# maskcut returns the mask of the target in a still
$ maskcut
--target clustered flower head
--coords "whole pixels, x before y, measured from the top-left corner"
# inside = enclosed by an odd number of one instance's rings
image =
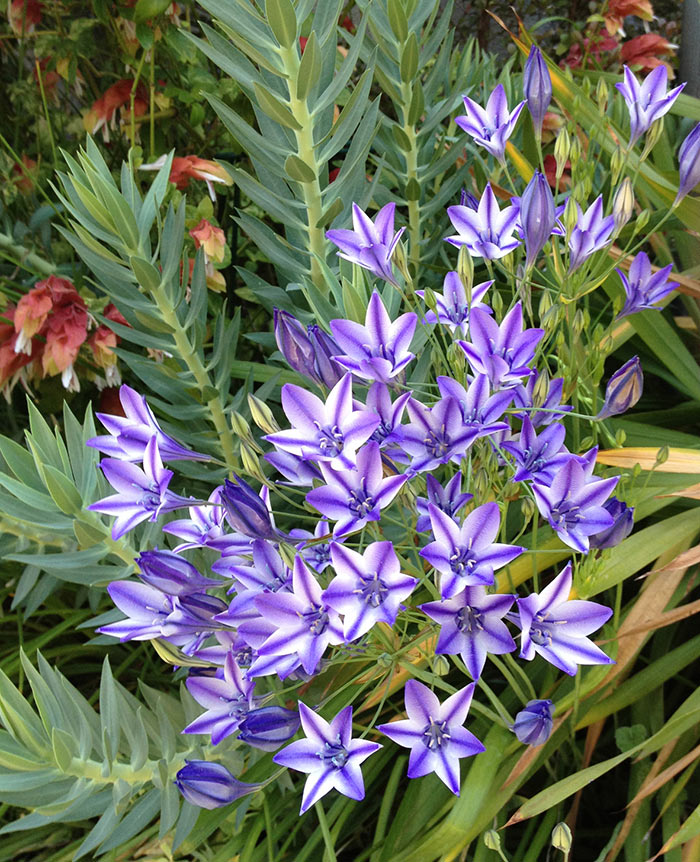
[[[597,449],[575,454],[566,447],[564,379],[548,377],[545,329],[526,326],[525,303],[514,297],[506,311],[493,279],[474,286],[460,265],[444,279],[443,294],[416,292],[429,308],[423,315],[399,307],[399,276],[391,263],[403,230],[394,231],[395,206],[387,203],[373,220],[354,204],[352,229],[327,233],[343,257],[387,283],[369,295],[364,323],[339,317],[329,322],[330,332],[278,309],[274,324],[277,347],[290,366],[311,384],[283,386],[280,403],[287,427],[266,428],[265,481],[260,489],[233,473],[203,501],[172,492],[173,473],[163,462],[208,457],[180,445],[161,428],[142,395],[122,386],[123,418],[100,415],[108,433],[88,442],[106,455],[99,467],[115,491],[89,508],[114,516],[113,538],[180,508],[189,513],[164,524],[164,531],[182,541],[173,549],[144,550],[138,558],[138,581],[113,582],[108,591],[125,618],[99,629],[123,640],[162,639],[196,662],[185,685],[203,710],[182,732],[209,736],[214,747],[227,739],[271,751],[292,739],[300,725],[305,735],[276,752],[273,762],[306,775],[301,805],[302,814],[332,789],[358,801],[365,796],[361,765],[380,748],[378,734],[410,750],[408,776],[414,779],[432,772],[456,795],[460,790],[460,761],[485,749],[465,725],[472,698],[501,655],[516,653],[525,661],[544,660],[570,676],[582,665],[606,665],[613,661],[590,637],[612,617],[609,607],[574,597],[575,567],[571,561],[538,592],[520,588],[509,575],[529,548],[513,542],[513,516],[500,501],[527,496],[535,516],[575,553],[596,558],[630,534],[634,510],[612,495],[619,478],[595,475]],[[570,274],[609,242],[615,222],[598,197],[566,232],[545,178],[537,171],[521,197],[500,208],[489,184],[478,202],[468,197],[447,212],[458,233],[447,240],[465,254],[496,262],[525,244],[525,271],[531,271],[552,236],[567,237]],[[311,682],[330,666],[364,654],[370,664],[407,633],[430,637],[438,656],[451,656],[472,681],[441,698],[425,684],[410,678],[404,688],[405,714],[353,736],[353,708],[349,704],[332,716],[327,705],[335,693]],[[239,780],[220,764],[191,760],[178,774],[177,785],[187,800],[204,807],[222,806],[259,787]],[[500,161],[525,101],[510,112],[500,84],[483,109],[465,97],[466,115],[457,122]],[[672,288],[668,268],[652,275],[647,257],[640,253],[623,279],[628,301],[623,313],[655,306]],[[636,356],[610,377],[599,421],[630,408],[641,394],[642,374]],[[554,703],[544,699],[528,701],[509,726],[522,743],[542,746],[553,730]],[[551,97],[546,64],[535,50],[528,60],[525,102],[539,124]],[[407,384],[429,337],[446,341],[449,373]],[[197,568],[187,555],[203,548],[214,561],[206,572]],[[285,506],[275,505],[275,482],[284,488]],[[304,523],[294,523],[293,500],[299,501]],[[295,701],[273,702],[293,690]],[[295,692],[305,682],[304,703]]]

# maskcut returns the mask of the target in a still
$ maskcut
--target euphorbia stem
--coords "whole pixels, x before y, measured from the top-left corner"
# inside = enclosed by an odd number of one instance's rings
[[[408,84],[402,84],[402,90],[403,130],[410,142],[410,149],[405,153],[406,165],[406,185],[413,179],[418,184],[418,160],[417,137],[414,125],[408,122],[408,112],[410,104],[410,90]],[[409,228],[409,239],[410,243],[409,258],[409,263],[413,265],[413,283],[414,289],[419,286],[420,272],[420,242],[421,238],[420,221],[420,200],[408,200]]]

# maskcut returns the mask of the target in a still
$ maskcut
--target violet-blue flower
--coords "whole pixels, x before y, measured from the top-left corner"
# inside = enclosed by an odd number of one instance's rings
[[[525,384],[514,391],[514,399],[516,406],[526,408],[526,412],[514,414],[521,419],[526,415],[535,428],[549,424],[564,417],[565,414],[573,409],[571,405],[561,405],[564,381],[561,377],[550,381],[548,373],[536,371],[528,378]]]
[[[608,380],[603,406],[596,418],[600,420],[624,413],[636,404],[641,396],[643,388],[643,375],[639,358],[635,356],[618,369]]]
[[[516,714],[514,723],[510,728],[515,734],[519,741],[525,744],[536,746],[542,745],[549,737],[552,731],[555,706],[550,699],[528,701],[525,707]]]
[[[407,392],[402,394],[392,403],[390,391],[385,383],[377,381],[370,386],[366,398],[366,408],[376,414],[379,419],[379,424],[373,433],[370,439],[378,443],[381,449],[387,449],[393,457],[398,450],[396,445],[401,439],[401,422],[407,403],[411,397],[411,393]]]
[[[326,238],[339,247],[338,256],[367,269],[375,275],[395,285],[397,284],[393,271],[391,259],[405,227],[394,233],[395,205],[392,201],[381,208],[373,222],[355,202],[352,209],[353,230],[341,229],[334,229],[326,232]]]
[[[628,148],[632,146],[650,127],[654,121],[666,114],[685,86],[685,82],[667,93],[667,81],[668,75],[666,67],[662,64],[652,70],[641,84],[627,66],[623,66],[624,81],[614,85],[623,94],[630,116],[630,137]]]
[[[537,256],[549,240],[556,222],[556,210],[553,196],[548,181],[542,173],[536,171],[523,193],[520,202],[519,222],[526,249],[526,268],[530,268],[534,263]]]
[[[95,414],[110,434],[89,438],[85,444],[114,458],[129,461],[139,461],[144,459],[146,446],[154,435],[162,458],[166,460],[210,460],[210,456],[195,452],[184,447],[171,437],[163,432],[147,403],[146,398],[127,385],[121,385],[119,392],[120,400],[125,416],[99,413]]]
[[[272,757],[275,763],[308,774],[303,793],[300,813],[302,814],[333,788],[351,799],[360,800],[364,798],[364,786],[360,765],[382,745],[363,739],[352,739],[352,706],[348,706],[339,712],[329,723],[300,701],[299,708],[301,723],[306,739],[294,742]]]
[[[383,541],[370,544],[362,554],[335,543],[331,545],[332,564],[336,574],[323,594],[324,601],[343,616],[344,635],[346,642],[355,640],[367,632],[379,621],[393,626],[402,602],[411,593],[418,582],[413,578],[400,572],[400,564],[391,542]]]
[[[494,389],[510,388],[519,386],[522,378],[532,375],[532,370],[529,366],[534,357],[536,348],[544,333],[543,329],[523,329],[522,305],[519,301],[505,316],[500,326],[489,316],[475,309],[470,320],[470,332],[471,342],[458,341],[475,373],[486,375]]]
[[[468,97],[463,96],[466,114],[455,118],[455,123],[472,137],[477,144],[483,147],[499,161],[503,164],[506,144],[514,129],[516,123],[525,102],[520,102],[510,113],[508,106],[505,90],[502,84],[498,84],[490,95],[485,108],[483,108]]]
[[[612,614],[611,609],[597,603],[584,600],[568,600],[572,584],[572,571],[570,562],[555,579],[539,594],[534,593],[524,599],[517,599],[521,631],[521,658],[532,660],[537,653],[561,670],[570,675],[575,675],[578,665],[610,664],[614,662],[586,636],[605,624]]]
[[[532,486],[536,504],[542,516],[548,519],[550,525],[562,541],[577,551],[587,553],[589,549],[589,536],[612,526],[613,518],[602,506],[618,482],[619,477],[589,480],[583,467],[576,456],[571,456],[569,460],[560,468],[549,486],[535,482]]]
[[[163,526],[163,531],[185,540],[174,549],[177,552],[197,547],[207,547],[225,554],[247,553],[250,549],[250,538],[239,533],[228,533],[224,527],[224,510],[221,500],[222,486],[218,486],[210,495],[207,502],[189,506],[189,518],[173,520]]]
[[[485,750],[483,744],[469,731],[463,727],[467,717],[475,686],[474,682],[457,691],[441,704],[435,694],[426,686],[415,680],[409,679],[405,686],[405,703],[408,719],[377,726],[378,730],[398,744],[411,749],[408,768],[408,778],[417,778],[433,771],[454,794],[460,795],[460,759],[478,754]]]
[[[480,437],[492,435],[509,429],[509,424],[501,420],[513,397],[514,389],[503,389],[491,394],[489,378],[484,374],[475,374],[467,389],[451,377],[437,376],[437,382],[442,397],[452,397],[459,402],[464,424],[475,429]]]
[[[485,586],[469,586],[450,599],[427,603],[419,606],[421,611],[442,626],[435,650],[436,654],[460,654],[473,680],[479,679],[488,654],[504,654],[515,650],[516,644],[503,620],[515,600],[515,596],[499,594],[487,595]]]
[[[156,521],[160,514],[189,505],[193,502],[192,498],[184,498],[168,490],[169,483],[173,476],[173,472],[164,468],[154,435],[150,439],[143,452],[143,469],[133,463],[115,458],[104,459],[99,463],[105,477],[117,492],[88,506],[88,510],[115,516],[111,534],[115,541],[145,520]]]
[[[292,593],[259,594],[255,599],[256,606],[266,621],[272,624],[277,628],[258,649],[260,656],[281,656],[294,655],[298,656],[305,671],[311,675],[316,672],[320,659],[328,645],[343,643],[343,632],[339,616],[322,597],[322,589],[300,555],[296,555],[293,569]]]
[[[432,504],[442,511],[450,518],[454,518],[468,501],[473,500],[473,495],[461,491],[462,472],[456,472],[454,476],[448,481],[444,487],[430,474],[426,474],[426,484],[427,498],[417,497],[415,502],[416,510],[419,516],[416,525],[416,532],[423,532],[431,528],[431,522],[429,512],[429,504]]]
[[[404,313],[392,322],[377,291],[373,291],[367,310],[364,325],[340,318],[330,321],[330,327],[342,353],[334,357],[339,364],[359,377],[387,383],[399,374],[414,357],[408,350],[416,327],[417,315],[411,312]]]
[[[547,65],[538,46],[533,44],[526,62],[523,77],[523,89],[526,103],[532,119],[537,138],[541,138],[543,121],[552,98],[552,81]]]
[[[566,433],[564,426],[558,423],[554,423],[548,426],[538,435],[529,419],[525,417],[522,421],[522,429],[517,438],[502,443],[502,448],[513,457],[517,468],[512,480],[516,482],[533,481],[546,485],[551,484],[559,468],[569,461],[572,456],[564,445]]]
[[[408,403],[407,408],[411,422],[402,428],[401,448],[412,457],[409,471],[413,473],[434,470],[438,465],[450,462],[459,463],[464,457],[470,446],[480,435],[480,428],[467,425],[463,422],[460,405],[454,398],[447,396],[439,400],[431,409],[411,397]]]
[[[329,519],[337,522],[333,532],[336,536],[358,529],[370,521],[379,520],[381,509],[389,505],[407,479],[405,475],[383,476],[382,460],[378,444],[370,441],[358,452],[356,470],[337,471],[322,462],[321,469],[327,485],[309,491],[305,500]]]
[[[266,751],[274,751],[291,738],[298,730],[300,723],[298,712],[278,706],[271,705],[249,710],[240,722],[238,739],[256,748]]]
[[[113,602],[125,615],[126,619],[98,627],[96,632],[118,638],[123,642],[131,640],[150,640],[161,636],[163,624],[173,609],[173,597],[166,595],[155,587],[129,580],[114,581],[108,585],[107,590]]]
[[[259,494],[254,491],[252,487],[239,476],[234,474],[235,483],[227,479],[221,492],[221,499],[227,520],[236,531],[246,536],[256,539],[279,539],[281,534],[274,525],[269,507]]]
[[[265,540],[253,540],[252,549],[253,565],[239,565],[234,563],[227,565],[225,569],[220,565],[214,564],[213,571],[224,574],[234,579],[237,589],[256,592],[276,592],[291,585],[291,572],[272,543]]]
[[[613,524],[606,529],[589,537],[589,544],[592,549],[603,549],[618,546],[631,532],[634,525],[634,508],[613,496],[603,504],[603,508],[613,517]]]
[[[461,527],[437,507],[429,503],[429,511],[433,533],[435,540],[420,551],[420,555],[430,563],[440,574],[440,592],[444,599],[452,598],[468,586],[489,585],[494,584],[494,571],[506,565],[522,553],[525,548],[493,542],[500,529],[500,509],[494,501],[475,508],[467,517]]]
[[[456,271],[449,271],[444,279],[443,294],[435,293],[436,311],[428,310],[423,320],[425,324],[442,323],[453,334],[458,328],[464,337],[467,333],[470,312],[472,308],[478,308],[488,314],[493,313],[486,303],[481,302],[488,289],[494,282],[490,280],[473,286],[468,297],[462,280]],[[417,290],[416,294],[425,299],[425,290]]]
[[[679,189],[674,202],[674,206],[700,183],[700,124],[697,124],[682,143],[678,153],[679,163]]]
[[[314,324],[305,328],[295,316],[288,312],[274,308],[274,331],[277,344],[288,364],[296,371],[317,383],[332,388],[342,376],[343,371],[331,357],[339,351],[334,339]]]
[[[677,282],[668,281],[668,277],[673,267],[673,263],[653,272],[648,255],[644,252],[639,252],[633,260],[630,266],[628,276],[620,269],[616,269],[622,281],[626,296],[626,301],[617,319],[644,309],[658,309],[657,303],[661,301],[678,286]]]
[[[225,806],[239,798],[260,788],[263,784],[250,784],[239,781],[221,764],[212,762],[195,760],[187,760],[185,766],[178,772],[174,783],[186,801],[200,808],[212,809]]]
[[[179,554],[166,550],[155,549],[143,552],[135,559],[141,571],[137,574],[142,581],[170,595],[183,595],[188,593],[201,592],[208,588],[222,585],[220,580],[208,578],[202,575],[195,566]]]
[[[457,247],[465,245],[472,257],[482,257],[488,260],[500,259],[519,246],[521,242],[513,235],[519,216],[518,206],[510,205],[501,210],[489,182],[482,195],[477,211],[465,206],[452,206],[447,208],[447,213],[457,234],[447,237],[446,241]]]
[[[369,410],[353,410],[352,375],[347,372],[330,392],[325,403],[315,395],[294,384],[285,384],[282,388],[281,400],[283,408],[293,428],[266,435],[265,439],[276,447],[308,460],[328,462],[336,469],[351,468],[354,464],[356,450],[368,440],[380,422],[379,418]]]
[[[290,537],[303,540],[296,545],[297,550],[312,569],[318,573],[322,572],[331,563],[330,548],[331,539],[330,535],[331,529],[326,518],[321,518],[317,523],[313,533],[303,529],[297,528],[290,530]]]
[[[595,252],[605,247],[611,237],[614,227],[614,215],[604,217],[604,213],[602,194],[588,208],[584,214],[580,205],[576,203],[578,214],[577,222],[571,233],[569,240],[570,257],[569,262],[569,274],[579,267]]]
[[[196,675],[188,677],[186,684],[188,690],[197,703],[206,708],[205,712],[189,724],[182,732],[188,734],[210,734],[212,745],[216,745],[223,739],[237,731],[243,719],[254,704],[253,692],[256,683],[245,678],[230,652],[226,658],[223,670],[219,670],[215,676]]]

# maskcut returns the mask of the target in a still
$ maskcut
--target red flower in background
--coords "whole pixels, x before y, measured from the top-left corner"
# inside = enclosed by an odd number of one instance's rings
[[[109,131],[116,129],[116,117],[117,111],[123,110],[126,116],[130,114],[131,93],[134,87],[134,79],[122,79],[111,86],[95,101],[90,109],[84,116],[83,121],[85,129],[93,135],[101,128],[105,142],[109,142],[110,138]],[[149,104],[148,93],[144,84],[139,82],[136,88],[134,99],[134,117],[142,116],[147,112]]]
[[[36,181],[37,169],[37,162],[23,153],[21,159],[21,163],[15,162],[11,170],[12,182],[22,194],[29,194],[33,189]]]
[[[640,70],[644,72],[648,72],[660,65],[666,65],[670,80],[675,76],[672,66],[661,57],[668,56],[673,56],[676,46],[663,37],[656,34],[643,34],[624,43],[621,48],[621,61],[635,70]]]
[[[555,188],[556,180],[556,160],[553,154],[548,154],[544,156],[544,170],[547,181],[552,188]],[[563,173],[559,181],[558,191],[562,191],[571,186],[571,164],[568,159],[565,164]]]
[[[17,336],[15,331],[14,320],[16,309],[15,305],[8,305],[0,315],[0,388],[7,399],[12,389],[19,378],[21,370],[35,360],[41,349],[41,344],[37,341],[32,342],[30,353],[16,352],[15,347]]]
[[[117,386],[122,382],[117,365],[117,357],[114,350],[120,342],[119,336],[106,324],[100,324],[86,342],[92,352],[95,363],[105,371],[105,378],[109,387]],[[129,325],[127,321],[113,304],[109,303],[104,309],[103,316],[109,320],[125,326]]]
[[[588,61],[592,60],[598,65],[604,65],[608,61],[603,55],[618,49],[618,40],[608,35],[590,33],[581,42],[576,42],[571,45],[568,55],[560,64],[576,68],[581,67],[585,57]]]
[[[635,16],[650,22],[653,18],[653,9],[650,0],[609,0],[604,16],[606,29],[611,36],[621,29],[623,25],[624,18],[628,16]]]
[[[180,190],[185,189],[191,179],[203,180],[207,185],[211,199],[215,202],[216,198],[213,184],[218,183],[228,186],[233,185],[233,180],[223,166],[211,160],[203,159],[194,155],[190,155],[183,157],[173,157],[169,180]],[[140,170],[160,170],[165,163],[167,158],[164,154],[151,164],[144,164],[140,165]]]
[[[11,29],[18,36],[30,35],[36,28],[40,22],[42,9],[41,3],[36,0],[11,0],[8,6],[8,17]]]

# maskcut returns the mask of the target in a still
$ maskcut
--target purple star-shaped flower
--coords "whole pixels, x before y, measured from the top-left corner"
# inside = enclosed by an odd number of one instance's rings
[[[160,590],[170,595],[185,595],[191,593],[202,592],[211,587],[221,586],[221,581],[203,576],[193,564],[178,554],[168,550],[155,549],[143,552],[135,559],[141,571],[137,573],[139,577],[143,582]]]
[[[218,486],[210,495],[208,502],[189,507],[189,518],[171,521],[163,526],[163,531],[186,541],[174,548],[178,552],[196,547],[207,547],[217,551],[231,554],[236,553],[244,554],[250,550],[250,538],[238,533],[227,533],[224,527],[224,510],[221,500],[222,486]]]
[[[455,117],[455,123],[472,137],[477,144],[483,147],[495,157],[499,162],[503,163],[506,143],[513,131],[516,123],[525,102],[520,102],[510,113],[508,106],[505,90],[502,84],[498,84],[490,95],[486,107],[483,108],[466,96],[463,97],[466,115]]]
[[[369,302],[364,325],[346,319],[335,319],[330,322],[330,327],[339,346],[346,353],[335,356],[336,361],[342,366],[361,378],[376,380],[387,383],[399,374],[414,357],[408,350],[416,327],[417,315],[411,312],[405,313],[392,322],[378,293],[374,290]]]
[[[334,543],[331,547],[332,564],[336,575],[322,595],[328,605],[343,616],[344,634],[346,642],[354,641],[370,630],[376,622],[394,623],[403,600],[412,592],[418,581],[414,578],[401,573],[399,560],[390,541],[371,543],[362,554]]]
[[[494,542],[500,528],[500,509],[494,501],[475,508],[467,517],[461,527],[434,505],[429,504],[429,512],[435,540],[419,552],[440,574],[440,591],[444,599],[452,598],[467,586],[490,585],[494,583],[494,571],[509,563],[523,552],[524,548]]]
[[[578,665],[610,664],[614,662],[586,636],[605,624],[612,614],[611,609],[597,603],[583,600],[568,601],[572,584],[572,571],[570,562],[555,579],[539,594],[532,594],[526,598],[517,600],[522,634],[520,657],[531,661],[537,653],[561,670],[570,675],[575,675]]]
[[[405,228],[402,228],[394,234],[395,205],[392,201],[381,208],[373,222],[355,202],[352,209],[353,230],[341,229],[334,229],[326,232],[326,238],[339,247],[338,256],[367,269],[375,275],[396,285],[391,259],[395,249]]]
[[[182,732],[186,733],[211,734],[211,745],[217,745],[220,741],[238,730],[242,720],[254,705],[253,691],[255,687],[255,682],[246,680],[230,652],[226,658],[223,670],[218,670],[215,676],[196,675],[188,677],[186,684],[188,691],[197,702],[207,711],[190,723]]]
[[[478,374],[486,374],[494,390],[519,386],[523,377],[529,377],[532,373],[529,363],[533,360],[536,348],[544,333],[543,329],[523,329],[522,305],[519,301],[505,316],[500,326],[490,316],[474,309],[470,323],[470,332],[471,342],[457,341],[464,351],[473,370]]]
[[[330,550],[330,537],[331,529],[326,518],[320,518],[313,533],[302,529],[294,529],[290,531],[290,537],[303,540],[296,545],[297,550],[312,569],[318,573],[322,572],[331,563]],[[326,541],[317,541],[324,538]]]
[[[373,433],[370,439],[377,442],[384,449],[388,449],[393,456],[397,450],[396,443],[401,440],[401,422],[406,405],[411,396],[410,392],[403,393],[392,403],[390,389],[383,383],[377,381],[370,386],[366,398],[366,409],[373,411],[379,418],[379,424]]]
[[[428,505],[432,504],[445,513],[448,517],[453,518],[469,500],[473,499],[473,495],[461,491],[462,474],[458,471],[447,483],[444,488],[431,474],[426,474],[426,482],[427,498],[417,497],[415,503],[417,512],[419,516],[416,525],[416,532],[423,532],[431,528],[431,524]]]
[[[379,520],[381,509],[389,505],[407,479],[406,475],[394,475],[384,478],[382,460],[378,444],[370,441],[357,454],[357,466],[355,470],[336,471],[327,464],[321,464],[322,473],[327,484],[308,492],[306,499],[312,506],[331,520],[337,521],[334,531],[336,536],[358,529],[370,521]]]
[[[571,233],[569,244],[570,253],[569,272],[575,271],[589,257],[595,252],[603,248],[609,242],[614,226],[614,215],[603,216],[604,209],[602,195],[600,195],[583,214],[580,205],[576,203],[578,214],[577,222]]]
[[[514,391],[514,398],[516,406],[526,408],[535,408],[522,413],[514,414],[520,419],[527,416],[534,427],[538,427],[549,424],[561,418],[572,409],[572,405],[561,405],[564,378],[556,378],[550,381],[547,373],[535,370],[524,385]]]
[[[584,467],[576,456],[572,456],[557,472],[550,486],[535,482],[532,486],[537,506],[542,516],[547,518],[550,524],[562,541],[577,551],[587,553],[589,549],[589,536],[612,526],[613,519],[603,505],[617,484],[619,477],[589,481]]]
[[[312,486],[315,479],[322,479],[321,474],[317,465],[289,452],[279,451],[265,454],[263,458],[285,477],[287,481],[277,480],[277,484],[295,487]]]
[[[401,448],[412,457],[410,468],[411,473],[433,470],[439,465],[451,462],[458,463],[462,460],[470,446],[480,435],[480,429],[467,425],[463,421],[459,403],[452,397],[448,396],[441,399],[431,409],[412,398],[408,403],[407,408],[411,422],[402,428]]]
[[[338,352],[337,346],[332,338],[314,323],[305,328],[291,313],[274,308],[274,331],[277,345],[290,367],[319,384],[330,388],[336,384],[342,375],[342,371],[331,357]]]
[[[487,654],[504,654],[515,650],[516,644],[502,619],[513,605],[516,596],[496,594],[487,595],[485,586],[474,586],[466,588],[451,599],[423,604],[419,607],[426,615],[440,624],[441,629],[435,650],[437,654],[460,655],[473,679],[478,680],[485,663]]]
[[[162,458],[166,460],[210,460],[209,456],[187,449],[162,431],[144,397],[127,385],[121,385],[119,392],[120,401],[126,416],[98,413],[96,415],[110,434],[89,439],[85,444],[117,459],[131,461],[139,461],[144,459],[146,446],[154,435]]]
[[[277,628],[258,649],[260,656],[298,656],[306,673],[312,674],[316,672],[320,659],[328,645],[343,643],[342,625],[338,615],[323,598],[321,588],[301,557],[297,554],[294,564],[292,580],[293,588],[291,593],[259,594],[255,599],[256,607],[266,622],[273,624]]]
[[[615,547],[623,541],[632,531],[634,524],[634,509],[616,497],[611,497],[603,506],[614,520],[612,526],[601,532],[589,537],[590,547],[596,549],[603,549]]]
[[[679,189],[674,202],[674,206],[700,183],[700,124],[697,124],[680,146],[678,154],[679,164]]]
[[[352,799],[359,800],[364,799],[364,785],[360,765],[382,745],[362,739],[352,739],[352,706],[348,706],[339,712],[329,723],[299,700],[299,710],[302,727],[307,738],[290,744],[272,758],[275,763],[308,774],[304,789],[300,812],[302,814],[329,791],[335,789]]]
[[[379,418],[368,410],[353,410],[352,385],[352,375],[348,373],[332,388],[325,404],[316,396],[295,384],[285,384],[282,388],[282,406],[293,428],[266,435],[265,439],[277,447],[308,460],[328,462],[337,470],[354,466],[355,453],[360,446],[365,443],[379,424]]]
[[[112,537],[115,541],[145,520],[156,521],[160,514],[192,504],[193,499],[180,496],[168,490],[168,485],[173,476],[173,472],[164,468],[157,446],[155,434],[148,442],[143,453],[143,469],[133,463],[115,458],[102,459],[100,466],[107,480],[117,492],[88,506],[89,510],[115,516],[115,520],[112,527]]]
[[[452,334],[458,328],[462,335],[466,336],[468,328],[469,317],[471,309],[478,308],[488,314],[493,313],[487,304],[481,302],[488,289],[494,282],[490,280],[473,286],[468,297],[463,283],[457,272],[451,270],[445,277],[443,287],[443,295],[435,293],[436,312],[432,310],[428,311],[423,320],[423,324],[434,324],[439,322],[447,327]],[[415,291],[421,298],[425,299],[425,290]]]
[[[442,705],[431,690],[416,680],[408,680],[405,686],[405,702],[408,719],[379,725],[377,729],[398,744],[411,749],[407,777],[416,779],[433,771],[455,795],[460,795],[460,773],[459,760],[482,752],[486,747],[464,726],[476,684],[472,683],[452,694]]]
[[[457,230],[457,234],[447,237],[446,241],[457,247],[465,245],[472,257],[482,257],[488,260],[501,259],[520,245],[520,241],[513,236],[519,215],[518,207],[511,205],[501,210],[489,183],[487,184],[476,211],[466,206],[452,206],[447,208],[447,213],[453,226]]]
[[[517,469],[511,480],[516,482],[533,481],[546,485],[551,484],[557,471],[573,457],[564,446],[566,432],[564,426],[558,423],[554,423],[548,426],[538,435],[529,419],[525,417],[522,421],[522,429],[517,438],[502,443],[502,448],[514,458]]]
[[[495,434],[509,429],[508,423],[500,420],[513,398],[514,390],[510,389],[502,389],[491,395],[489,378],[483,374],[477,374],[472,380],[467,389],[451,377],[438,376],[437,381],[440,392],[444,397],[449,396],[457,400],[460,406],[464,423],[478,431],[479,437]]]
[[[630,265],[628,277],[620,268],[616,270],[621,278],[626,294],[626,300],[624,306],[616,318],[619,319],[643,309],[658,309],[657,303],[662,300],[677,287],[679,283],[668,281],[668,277],[673,267],[672,263],[653,273],[649,258],[645,252],[639,252]]]
[[[253,540],[252,547],[253,566],[247,565],[227,564],[225,570],[222,565],[216,563],[212,570],[234,578],[236,587],[239,591],[268,592],[274,592],[291,586],[291,572],[276,549],[269,541],[261,540]]]
[[[627,66],[623,66],[624,81],[614,85],[621,92],[626,102],[630,117],[630,139],[628,147],[630,147],[649,129],[653,122],[668,112],[685,86],[685,82],[667,93],[667,68],[662,64],[653,69],[641,84]]]

